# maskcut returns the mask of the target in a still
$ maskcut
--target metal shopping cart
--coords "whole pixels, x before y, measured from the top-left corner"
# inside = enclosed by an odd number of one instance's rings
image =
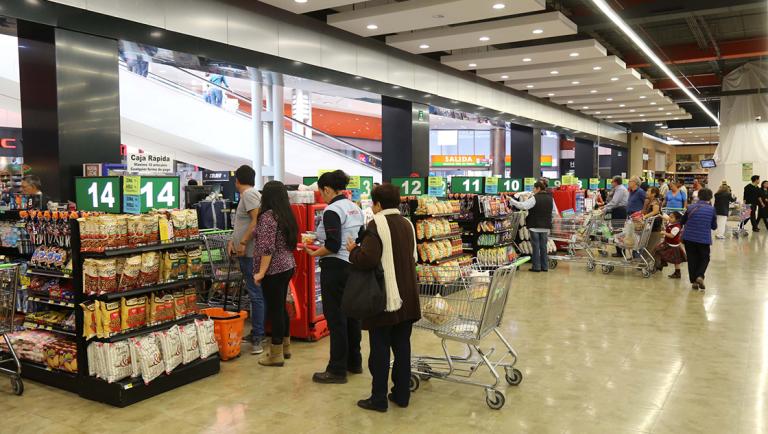
[[[505,396],[498,388],[500,381],[499,368],[504,368],[506,382],[511,385],[519,385],[523,379],[521,371],[514,367],[519,356],[499,330],[515,271],[522,264],[528,261],[529,257],[524,257],[511,264],[492,271],[480,269],[475,266],[467,267],[444,267],[444,272],[450,274],[446,279],[437,279],[446,283],[419,283],[420,301],[422,308],[422,319],[414,325],[419,328],[433,331],[441,340],[444,357],[414,356],[411,361],[412,372],[409,387],[413,393],[419,388],[420,382],[435,378],[453,382],[481,387],[486,390],[486,404],[493,409],[501,409],[505,403]],[[492,360],[496,348],[485,351],[480,346],[482,340],[491,333],[495,334],[504,345],[497,359]],[[493,377],[493,383],[473,381],[472,377],[482,365],[486,366]],[[452,355],[448,348],[449,340],[466,345],[467,351],[463,356]]]
[[[22,395],[24,389],[21,377],[21,365],[13,347],[11,340],[7,334],[14,331],[15,302],[19,276],[19,264],[0,264],[0,334],[3,338],[8,351],[3,352],[0,348],[0,373],[9,376],[12,390],[15,395]]]
[[[590,246],[590,224],[599,214],[586,213],[578,215],[553,218],[552,227],[550,234],[549,239],[557,243],[565,245],[565,249],[563,253],[549,255],[549,269],[556,268],[559,261],[571,261],[588,260],[589,257],[584,253]]]
[[[747,238],[750,232],[746,229],[746,223],[751,219],[751,204],[736,203],[734,207],[730,208],[728,220],[731,221],[738,221],[738,225],[732,229],[732,234],[733,238]]]
[[[642,220],[612,220],[596,221],[591,225],[590,236],[596,243],[596,249],[585,249],[588,255],[587,270],[592,271],[600,264],[603,274],[609,274],[614,271],[616,267],[640,270],[644,278],[650,277],[654,271],[655,262],[652,254],[648,249],[648,245],[652,232],[654,223],[658,215]],[[621,254],[619,258],[612,258],[609,254],[612,247],[618,247]],[[599,255],[594,255],[596,250]]]
[[[206,276],[210,278],[210,285],[204,302],[212,307],[219,307],[231,311],[240,311],[241,305],[250,306],[250,304],[243,294],[243,277],[236,259],[227,253],[227,246],[232,236],[232,230],[205,230],[200,232],[205,246],[203,260]]]

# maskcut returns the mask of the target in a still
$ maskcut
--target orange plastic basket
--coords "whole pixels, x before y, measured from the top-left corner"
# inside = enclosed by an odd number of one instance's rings
[[[200,311],[214,321],[214,330],[219,348],[219,352],[221,360],[229,360],[238,357],[241,351],[241,342],[243,335],[244,325],[248,315],[248,311],[232,312],[226,311],[221,308],[207,308]]]

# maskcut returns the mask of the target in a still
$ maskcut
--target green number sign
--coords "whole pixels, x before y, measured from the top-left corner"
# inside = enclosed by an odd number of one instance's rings
[[[426,182],[424,178],[392,178],[392,184],[399,187],[401,196],[415,196],[422,195],[426,193]]]
[[[504,178],[499,181],[499,192],[505,192],[503,193],[514,192],[519,192],[523,191],[524,186],[523,185],[523,180],[515,178]]]
[[[359,189],[362,194],[366,194],[370,196],[372,192],[373,188],[373,177],[361,176],[360,179],[360,185]]]
[[[122,203],[119,177],[77,177],[75,180],[76,203],[79,210],[88,211],[96,211],[112,213],[120,213]]]
[[[141,177],[140,187],[141,207],[141,212],[146,213],[153,209],[170,208],[179,208],[180,183],[178,177]]]
[[[303,177],[302,182],[302,184],[308,186],[313,184],[317,182],[318,181],[318,177]]]
[[[480,177],[464,177],[454,176],[451,180],[451,193],[483,194],[484,182],[484,178]]]

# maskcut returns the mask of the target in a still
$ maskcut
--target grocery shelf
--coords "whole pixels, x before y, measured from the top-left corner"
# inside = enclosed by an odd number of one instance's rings
[[[33,254],[31,253],[21,253],[17,247],[0,246],[0,255],[15,256],[25,257],[29,257]]]
[[[71,302],[53,300],[43,297],[33,296],[29,296],[27,299],[34,302],[69,308],[74,308],[75,304]]]
[[[196,246],[203,244],[203,239],[192,239],[183,241],[169,242],[143,246],[106,250],[103,252],[81,252],[80,255],[84,258],[94,258],[118,256],[168,249],[178,249]]]
[[[21,325],[25,328],[30,329],[34,329],[50,331],[60,334],[71,336],[76,336],[76,332],[73,330],[66,330],[62,328],[48,325],[43,325],[26,321]]]
[[[462,252],[462,253],[457,254],[431,262],[425,262],[421,264],[423,265],[439,265],[444,263],[449,262],[468,256],[466,253]]]
[[[28,379],[62,389],[74,393],[78,393],[79,387],[79,382],[77,374],[53,369],[45,365],[22,359],[20,359],[21,367],[21,373],[22,377]]]
[[[73,277],[71,273],[66,273],[62,271],[53,269],[48,269],[29,266],[26,272],[28,274],[47,277],[58,278],[72,279]]]
[[[422,239],[418,240],[418,243],[428,242],[439,241],[449,239],[454,239],[459,238],[463,235],[462,234],[461,232],[455,232],[453,233],[444,235],[436,236],[429,238]]]
[[[133,297],[157,291],[162,291],[191,286],[206,279],[203,277],[196,277],[193,278],[181,280],[150,286],[139,288],[133,290],[121,292],[102,294],[103,295],[90,296],[87,298],[94,300],[107,301],[118,300],[124,297]]]
[[[193,314],[195,315],[190,315],[177,319],[160,323],[158,324],[130,330],[116,334],[106,338],[94,338],[90,341],[101,342],[115,342],[131,338],[132,337],[143,335],[158,331],[167,329],[175,325],[181,325],[190,323],[197,319],[204,319],[208,316],[200,314]]]
[[[447,213],[443,214],[413,214],[412,217],[417,219],[432,218],[446,218],[457,217],[461,214],[459,213]]]

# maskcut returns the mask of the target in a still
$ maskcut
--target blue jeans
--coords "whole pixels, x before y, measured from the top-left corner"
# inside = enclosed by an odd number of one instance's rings
[[[548,256],[547,251],[548,237],[548,233],[544,232],[538,232],[530,231],[530,235],[532,248],[532,260],[533,264],[532,268],[535,270],[548,270]]]
[[[265,305],[262,288],[256,284],[253,278],[254,273],[253,264],[253,258],[247,257],[239,257],[240,270],[242,272],[246,287],[251,303],[252,336],[255,342],[259,342],[265,335],[264,327]]]

